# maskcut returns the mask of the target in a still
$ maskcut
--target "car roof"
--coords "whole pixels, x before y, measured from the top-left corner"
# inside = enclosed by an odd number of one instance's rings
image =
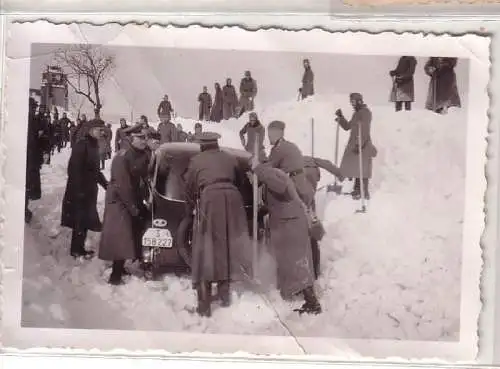
[[[175,142],[165,143],[155,150],[155,154],[157,159],[161,160],[166,157],[191,157],[201,152],[200,145],[199,143]],[[231,155],[237,159],[242,162],[246,162],[252,157],[251,153],[244,150],[226,147],[221,147],[221,150]]]

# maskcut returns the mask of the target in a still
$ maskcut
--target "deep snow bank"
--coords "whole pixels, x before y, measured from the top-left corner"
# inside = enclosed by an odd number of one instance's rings
[[[367,214],[354,214],[359,204],[346,196],[329,194],[322,190],[317,195],[320,213],[328,233],[322,244],[322,276],[316,286],[325,312],[321,316],[300,318],[290,311],[301,302],[284,303],[272,289],[235,295],[234,304],[228,309],[215,309],[212,319],[201,319],[189,312],[196,302],[189,280],[168,276],[161,282],[146,282],[133,276],[125,287],[111,287],[106,284],[108,273],[105,263],[98,260],[77,264],[68,257],[69,231],[58,227],[60,210],[66,175],[64,170],[70,151],[65,151],[54,158],[52,168],[43,168],[44,198],[33,205],[42,230],[30,229],[26,232],[37,233],[36,241],[25,243],[24,323],[31,325],[37,324],[69,327],[140,329],[221,333],[286,335],[289,328],[295,335],[426,340],[456,339],[459,333],[461,250],[461,226],[464,200],[465,112],[456,111],[442,117],[426,111],[394,113],[390,107],[371,107],[373,112],[372,136],[379,153],[375,160],[371,202]],[[306,155],[312,152],[311,118],[314,118],[314,155],[333,160],[336,129],[333,119],[335,110],[340,107],[348,117],[351,110],[346,96],[318,96],[307,101],[284,103],[257,112],[265,125],[275,118],[287,122],[286,137],[299,145]],[[223,146],[240,147],[238,132],[246,121],[246,113],[242,118],[219,123],[203,123],[204,129],[221,133]],[[193,130],[196,121],[177,118],[186,131]],[[339,159],[347,138],[347,133],[340,131]],[[108,319],[94,319],[88,311],[102,311]],[[98,235],[91,234],[88,247],[97,247]],[[331,183],[332,177],[322,172],[322,184]],[[100,190],[99,206],[102,213],[104,193]],[[348,181],[344,187],[347,192],[351,187]],[[44,250],[43,256],[33,248]],[[42,220],[41,215],[51,215]]]

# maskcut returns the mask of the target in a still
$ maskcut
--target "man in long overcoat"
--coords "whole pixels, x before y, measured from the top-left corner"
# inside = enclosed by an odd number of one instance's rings
[[[70,140],[70,132],[71,120],[67,117],[67,113],[63,111],[62,117],[59,121],[62,127],[63,131],[63,147],[66,148],[67,144]]]
[[[242,145],[245,149],[247,151],[254,154],[255,145],[255,141],[258,140],[258,153],[259,161],[262,162],[266,160],[265,147],[264,149],[265,127],[261,123],[258,118],[257,114],[254,112],[249,113],[249,122],[245,124],[239,133],[240,138]]]
[[[142,131],[131,134],[131,146],[127,149],[122,149],[116,154],[111,163],[111,179],[106,193],[103,228],[99,245],[99,259],[113,262],[112,270],[108,283],[118,285],[123,283],[122,277],[126,274],[125,267],[125,260],[141,259],[141,239],[144,222],[148,212],[143,203],[144,195],[144,180],[147,175],[149,157],[146,136]]]
[[[240,90],[239,113],[240,116],[245,112],[254,110],[254,100],[258,92],[256,79],[252,78],[250,71],[246,71],[244,75],[240,82]]]
[[[106,189],[107,185],[107,181],[100,170],[98,140],[102,134],[102,126],[95,122],[90,123],[85,136],[75,143],[69,161],[67,170],[68,176],[65,192],[62,205],[61,225],[72,229],[71,254],[74,257],[81,257],[88,258],[93,256],[94,252],[85,249],[84,246],[88,231],[100,232],[102,228],[97,209],[98,184]]]
[[[29,207],[29,200],[37,200],[41,198],[41,185],[40,170],[43,163],[43,143],[39,138],[44,134],[43,129],[38,125],[39,121],[36,116],[37,102],[32,97],[29,100],[28,125],[27,136],[26,173],[25,194],[25,219],[26,223],[30,222],[33,215]]]
[[[105,132],[104,135],[106,139],[106,157],[107,159],[111,159],[112,155],[112,141],[113,135],[112,126],[109,122],[108,124],[106,124],[104,131]]]
[[[296,186],[298,194],[306,206],[310,208],[314,199],[314,190],[306,177],[304,169],[305,164],[303,155],[298,146],[284,138],[285,123],[281,121],[272,121],[268,126],[268,134],[269,140],[272,146],[268,160],[273,167],[280,169],[287,173]]]
[[[72,136],[72,146],[83,137],[86,137],[86,127],[88,127],[88,123],[87,119],[86,114],[82,114],[79,123],[78,123],[74,132]]]
[[[51,114],[47,115],[46,106],[42,104],[39,107],[39,111],[35,118],[40,131],[42,131],[39,137],[40,143],[41,143],[42,151],[44,157],[44,161],[46,164],[50,164],[51,153],[52,147],[52,133],[50,121],[50,115]]]
[[[401,111],[404,102],[405,110],[410,112],[412,103],[414,100],[414,74],[416,69],[417,61],[414,56],[402,56],[399,60],[396,69],[390,71],[390,75],[393,79],[393,85],[390,97],[390,101],[395,103],[395,109],[397,112]]]
[[[452,107],[461,108],[461,101],[458,90],[456,76],[454,69],[457,63],[457,58],[441,57],[431,57],[424,66],[424,70],[427,75],[431,77],[429,85],[427,101],[426,102],[426,109],[433,111],[440,114],[446,114],[451,106]]]
[[[298,312],[316,314],[321,313],[321,307],[313,289],[314,279],[314,272],[309,234],[309,226],[304,205],[299,197],[294,184],[286,173],[266,163],[257,165],[254,169],[257,179],[265,185],[265,195],[266,207],[269,214],[270,242],[276,256],[278,288],[282,297],[287,300],[298,294],[302,294],[305,302]]]
[[[174,111],[171,103],[169,99],[168,95],[164,95],[163,99],[160,103],[157,109],[157,113],[160,120],[161,121],[169,121],[172,119],[172,115]]]
[[[175,125],[169,120],[164,120],[159,123],[157,131],[160,133],[161,138],[160,143],[161,141],[161,144],[169,142],[175,142],[177,139],[177,129]]]
[[[304,59],[303,63],[304,69],[304,71],[302,79],[302,86],[300,90],[301,94],[301,98],[304,99],[310,96],[314,95],[314,74],[310,65],[310,63],[309,59]]]
[[[223,112],[223,119],[226,120],[235,117],[237,105],[238,105],[238,99],[235,88],[232,84],[232,79],[228,78],[225,85],[222,90]]]
[[[208,121],[210,118],[210,114],[212,106],[212,98],[210,94],[208,93],[208,89],[205,85],[203,88],[203,92],[199,94],[198,98],[199,106],[199,120],[201,120]]]
[[[352,193],[353,199],[361,199],[361,178],[363,183],[364,195],[366,199],[370,199],[369,188],[369,180],[372,175],[372,165],[373,159],[376,155],[376,149],[371,140],[371,128],[372,114],[370,110],[363,101],[362,95],[358,93],[350,93],[350,102],[354,110],[352,117],[348,122],[339,108],[336,112],[336,120],[345,131],[350,131],[350,135],[343,155],[340,168],[343,176],[349,178],[355,178],[354,189]]]
[[[222,120],[223,116],[223,94],[222,89],[219,83],[215,83],[215,94],[212,109],[211,107],[210,117],[210,121],[215,122],[219,122]]]
[[[245,268],[245,263],[240,258],[242,252],[249,249],[249,230],[241,194],[238,188],[244,174],[240,169],[236,158],[220,149],[217,141],[220,135],[212,132],[205,132],[195,137],[201,146],[201,153],[192,158],[186,174],[186,186],[191,205],[195,208],[196,218],[194,223],[192,253],[192,279],[198,295],[198,314],[205,316],[211,316],[211,285],[216,282],[219,296],[223,306],[228,306],[230,302],[230,279],[247,272],[240,270]]]
[[[127,128],[131,128],[130,127],[127,123],[127,122],[124,118],[120,118],[120,126],[121,127],[116,130],[115,141],[115,152],[117,152],[121,149],[130,146],[123,142],[125,140],[129,141],[128,140],[128,135],[126,132]]]

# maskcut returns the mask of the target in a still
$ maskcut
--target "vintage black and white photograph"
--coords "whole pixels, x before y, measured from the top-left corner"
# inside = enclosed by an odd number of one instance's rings
[[[5,100],[5,261],[4,337],[6,347],[62,347],[193,352],[352,356],[473,360],[477,352],[478,319],[480,310],[481,237],[484,229],[488,124],[489,38],[472,35],[451,35],[339,33],[316,30],[296,32],[227,28],[64,25],[39,22],[10,25],[7,49]]]

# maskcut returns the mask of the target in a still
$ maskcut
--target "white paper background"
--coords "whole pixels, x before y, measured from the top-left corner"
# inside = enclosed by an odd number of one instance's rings
[[[308,27],[312,24],[321,25],[334,29],[347,29],[354,24],[351,22],[333,22],[329,16],[283,16],[279,17],[273,16],[231,17],[227,16],[209,17],[201,16],[183,17],[174,16],[170,18],[163,16],[157,16],[156,21],[164,24],[170,20],[178,24],[197,23],[202,21],[206,24],[244,23],[256,26],[260,24],[286,24],[293,27]],[[494,290],[495,275],[491,263],[495,254],[491,249],[486,252],[486,258],[491,262],[486,265],[485,276],[487,282],[483,287],[483,293],[485,302],[482,320],[481,360],[484,363],[492,363],[494,351],[492,343],[495,336],[492,328],[494,315],[493,302],[495,297]],[[447,31],[452,29],[449,22],[441,22],[421,24],[416,23],[404,25],[378,22],[369,24],[356,24],[357,29],[365,29],[373,31],[396,29]],[[467,25],[454,23],[455,31],[478,30],[484,23],[471,23]],[[116,21],[136,20],[140,17],[130,15],[126,16],[101,17],[98,21],[104,22],[108,19]],[[496,215],[496,204],[491,204],[490,211],[491,221],[497,222]],[[496,238],[496,232],[490,232],[487,236],[488,242],[494,242]],[[493,53],[498,54],[498,47],[496,42],[493,47]],[[493,73],[493,85],[498,86],[494,81],[499,78]],[[496,121],[495,109],[492,109],[492,118]],[[64,363],[65,367],[76,364]],[[9,361],[17,367],[18,362]],[[74,15],[65,19],[75,19]],[[179,367],[177,363],[167,363]],[[85,17],[94,21],[98,19]],[[222,364],[218,363],[216,365],[220,368]],[[38,360],[37,365],[42,365]],[[234,367],[245,367],[232,365]],[[81,360],[77,363],[82,364]],[[499,27],[492,29],[500,29]]]

